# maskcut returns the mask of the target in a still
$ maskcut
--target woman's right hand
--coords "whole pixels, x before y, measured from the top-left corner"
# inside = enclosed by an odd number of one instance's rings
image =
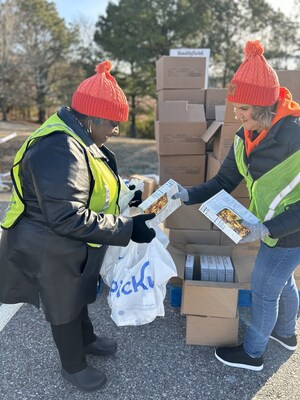
[[[189,195],[187,189],[186,189],[178,183],[178,189],[179,191],[173,195],[172,194],[172,199],[179,199],[183,201],[184,202],[188,202],[189,200]]]

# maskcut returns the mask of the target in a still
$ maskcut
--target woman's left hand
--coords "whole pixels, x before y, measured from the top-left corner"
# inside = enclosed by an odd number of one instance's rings
[[[270,233],[267,227],[259,222],[254,224],[246,222],[247,221],[243,221],[240,223],[251,231],[238,243],[244,243],[253,242],[260,239],[260,240],[269,235],[270,235]]]

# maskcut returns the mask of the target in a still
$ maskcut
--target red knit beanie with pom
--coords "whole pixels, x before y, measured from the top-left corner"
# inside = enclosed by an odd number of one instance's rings
[[[246,104],[257,106],[270,106],[276,103],[279,97],[280,86],[277,74],[271,66],[267,62],[264,56],[263,57],[264,47],[258,39],[254,41],[247,41],[244,49],[245,59],[236,72],[228,86],[227,99],[230,102]]]
[[[129,109],[127,100],[124,93],[117,83],[114,77],[110,75],[111,66],[112,66],[110,61],[107,60],[97,65],[95,70],[96,74],[82,82],[78,87],[74,93],[72,99],[71,107],[82,114],[94,117],[106,119],[117,122],[123,122],[128,120],[128,113]]]

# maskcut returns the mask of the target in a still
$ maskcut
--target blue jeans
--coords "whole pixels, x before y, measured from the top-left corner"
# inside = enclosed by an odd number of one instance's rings
[[[289,248],[275,247],[271,248],[262,242],[255,263],[251,278],[252,301],[251,320],[243,342],[243,347],[248,354],[253,357],[258,357],[262,356],[268,343],[269,337],[273,329],[279,335],[283,337],[289,337],[295,334],[297,316],[299,304],[299,297],[293,273],[300,263],[300,248]]]

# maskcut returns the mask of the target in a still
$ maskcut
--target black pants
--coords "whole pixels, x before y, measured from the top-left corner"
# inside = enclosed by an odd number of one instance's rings
[[[66,324],[60,325],[51,325],[53,337],[59,353],[63,369],[70,373],[76,373],[83,369],[87,366],[84,350],[84,346],[88,345],[96,340],[96,337],[94,333],[93,326],[88,315],[88,309],[86,305],[82,310],[79,316],[74,320]]]

